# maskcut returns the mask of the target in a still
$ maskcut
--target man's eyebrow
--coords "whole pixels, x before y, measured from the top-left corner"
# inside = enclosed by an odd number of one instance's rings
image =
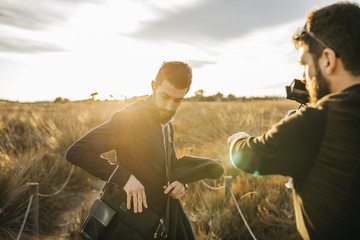
[[[162,95],[165,97],[170,98],[170,97],[167,93],[163,92],[161,92],[161,96]]]
[[[162,92],[161,91],[161,95],[163,95],[163,97],[169,98],[173,98],[167,94],[168,93]],[[173,100],[179,100],[179,101],[184,99],[184,97],[180,97],[182,98],[176,98]]]

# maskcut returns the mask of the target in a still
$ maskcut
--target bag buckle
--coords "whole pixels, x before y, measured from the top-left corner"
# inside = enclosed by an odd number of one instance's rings
[[[160,230],[160,237],[165,238],[167,238],[168,235],[165,228],[164,219],[162,218],[160,218],[158,227],[157,228],[154,234],[153,238],[156,239],[158,238],[158,234]]]

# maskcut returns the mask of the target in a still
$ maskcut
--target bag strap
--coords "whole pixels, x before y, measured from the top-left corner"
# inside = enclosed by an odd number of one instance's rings
[[[170,123],[169,123],[165,126],[167,127],[163,130],[168,134],[164,134],[164,137],[167,138],[164,145],[166,154],[165,152],[166,159],[165,157],[167,185],[169,185],[171,180],[171,138]],[[165,220],[165,230],[166,236],[169,231],[169,227],[170,199],[170,194],[168,194],[167,198],[167,202]]]
[[[164,126],[162,126],[163,137],[164,141],[164,156],[165,160],[166,176],[167,186],[169,186],[171,179],[171,150],[170,152],[171,146],[171,140],[170,123],[168,123]],[[160,230],[160,239],[166,239],[168,235],[169,229],[170,198],[170,193],[168,193],[167,198],[165,217],[164,218],[160,218],[158,227],[157,228],[154,234],[154,239],[158,238],[158,234]]]
[[[171,145],[172,147],[171,136],[170,124],[169,122],[166,126],[167,139],[166,144],[166,158],[167,172],[167,181],[169,185],[171,181],[171,166],[172,168],[171,161]]]

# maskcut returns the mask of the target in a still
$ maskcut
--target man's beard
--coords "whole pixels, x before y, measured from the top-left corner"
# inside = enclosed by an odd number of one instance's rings
[[[157,109],[158,118],[160,122],[161,123],[163,124],[168,122],[175,114],[175,111],[168,111],[168,110],[156,107]]]
[[[315,66],[316,70],[315,75],[311,80],[311,86],[307,86],[307,88],[309,92],[310,98],[310,102],[315,103],[319,100],[326,95],[330,93],[330,90],[329,85],[327,81],[323,76],[317,63]]]
[[[175,111],[170,111],[166,109],[158,107],[156,104],[155,95],[153,95],[153,104],[152,102],[154,112],[155,112],[157,120],[161,123],[164,124],[168,122],[175,114]]]

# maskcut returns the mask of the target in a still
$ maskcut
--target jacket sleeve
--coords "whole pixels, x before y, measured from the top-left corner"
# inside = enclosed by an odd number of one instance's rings
[[[194,156],[184,155],[178,159],[176,156],[174,144],[174,130],[172,125],[171,125],[172,153],[171,157],[172,163],[172,181],[179,181],[183,183],[190,183],[198,181],[207,178],[215,179],[220,177],[224,172],[224,167],[221,161],[213,159],[206,158]]]
[[[230,159],[235,166],[247,172],[261,175],[272,174],[282,174],[280,175],[295,177],[304,175],[311,167],[319,151],[324,132],[326,121],[326,115],[324,110],[311,108],[307,108],[274,125],[271,129],[262,135],[257,137],[241,137],[233,141],[230,146]]]
[[[128,115],[118,111],[110,120],[95,128],[90,131],[70,146],[66,153],[66,159],[73,164],[83,169],[92,175],[102,180],[106,181],[111,177],[110,181],[122,187],[126,184],[131,174],[128,170],[120,166],[116,168],[116,165],[112,164],[106,159],[101,156],[101,154],[115,149],[121,146],[125,146],[127,142],[126,137],[129,131],[130,120]]]
[[[183,183],[190,183],[198,181],[206,178],[215,179],[219,178],[224,172],[224,168],[222,162],[219,160],[212,159],[194,156],[184,155],[175,162],[172,168],[173,174],[172,173],[173,180],[179,181]]]

